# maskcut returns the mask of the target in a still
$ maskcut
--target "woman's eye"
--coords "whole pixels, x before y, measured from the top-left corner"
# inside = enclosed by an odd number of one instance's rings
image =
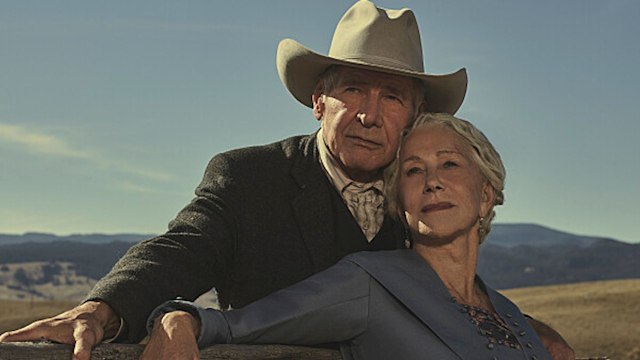
[[[444,161],[443,167],[446,168],[451,168],[459,166],[454,162],[452,161],[446,161],[445,163]]]
[[[411,167],[413,168],[409,168],[406,172],[406,175],[409,176],[417,174],[420,174],[422,171],[423,170],[417,167]]]

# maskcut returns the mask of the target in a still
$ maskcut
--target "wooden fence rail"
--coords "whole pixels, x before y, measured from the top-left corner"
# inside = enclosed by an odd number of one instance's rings
[[[276,345],[216,345],[200,351],[201,360],[257,360],[261,359],[276,360],[343,360],[338,350],[296,346]],[[67,345],[37,342],[25,342],[21,343],[0,343],[0,360],[27,360],[36,359],[67,360],[71,359],[72,347]],[[101,344],[92,351],[91,360],[134,360],[139,358],[145,346],[134,344]],[[608,357],[588,357],[578,358],[575,360],[612,360]]]
[[[201,350],[201,360],[228,360],[237,359],[247,360],[270,359],[287,360],[300,359],[335,360],[342,360],[339,351],[334,350],[295,346],[275,345],[217,345]],[[17,360],[38,359],[67,360],[71,359],[72,348],[68,345],[45,343],[4,343],[0,344],[0,360]],[[101,344],[92,351],[91,360],[131,360],[138,359],[144,349],[143,345],[119,344]]]

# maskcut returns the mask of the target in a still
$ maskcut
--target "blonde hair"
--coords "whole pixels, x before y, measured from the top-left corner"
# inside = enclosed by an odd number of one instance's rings
[[[494,190],[495,198],[488,215],[481,221],[480,242],[484,241],[491,229],[491,222],[495,216],[494,206],[504,204],[504,189],[506,172],[500,156],[485,135],[472,124],[467,121],[445,113],[422,113],[416,119],[411,128],[405,130],[402,135],[400,145],[395,159],[385,171],[385,191],[387,202],[387,211],[393,216],[400,216],[400,208],[398,182],[400,167],[399,154],[408,136],[414,129],[437,125],[443,125],[453,130],[464,139],[473,148],[472,157],[486,179]]]

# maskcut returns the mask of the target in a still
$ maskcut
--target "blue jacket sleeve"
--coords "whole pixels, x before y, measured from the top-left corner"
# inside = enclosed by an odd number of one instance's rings
[[[309,345],[347,341],[366,331],[369,308],[369,298],[370,276],[359,267],[350,261],[341,261],[332,267],[288,288],[279,291],[240,309],[223,312],[213,309],[203,309],[191,303],[201,321],[201,329],[198,344],[203,347],[219,343],[278,343],[298,345]],[[158,316],[157,310],[152,315]],[[148,323],[152,325],[153,318]]]

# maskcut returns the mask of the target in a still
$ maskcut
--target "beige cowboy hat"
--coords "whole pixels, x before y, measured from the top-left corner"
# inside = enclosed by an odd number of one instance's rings
[[[313,52],[294,40],[286,38],[280,42],[277,51],[277,68],[281,81],[294,97],[304,105],[312,108],[312,96],[319,76],[331,65],[342,65],[413,77],[421,80],[425,84],[427,109],[431,112],[443,112],[454,114],[462,104],[466,92],[467,82],[466,70],[463,68],[454,73],[441,75],[424,74],[423,55],[419,30],[414,14],[410,9],[390,10],[379,8],[370,1],[362,0],[354,4],[344,15],[338,24],[327,56]]]

